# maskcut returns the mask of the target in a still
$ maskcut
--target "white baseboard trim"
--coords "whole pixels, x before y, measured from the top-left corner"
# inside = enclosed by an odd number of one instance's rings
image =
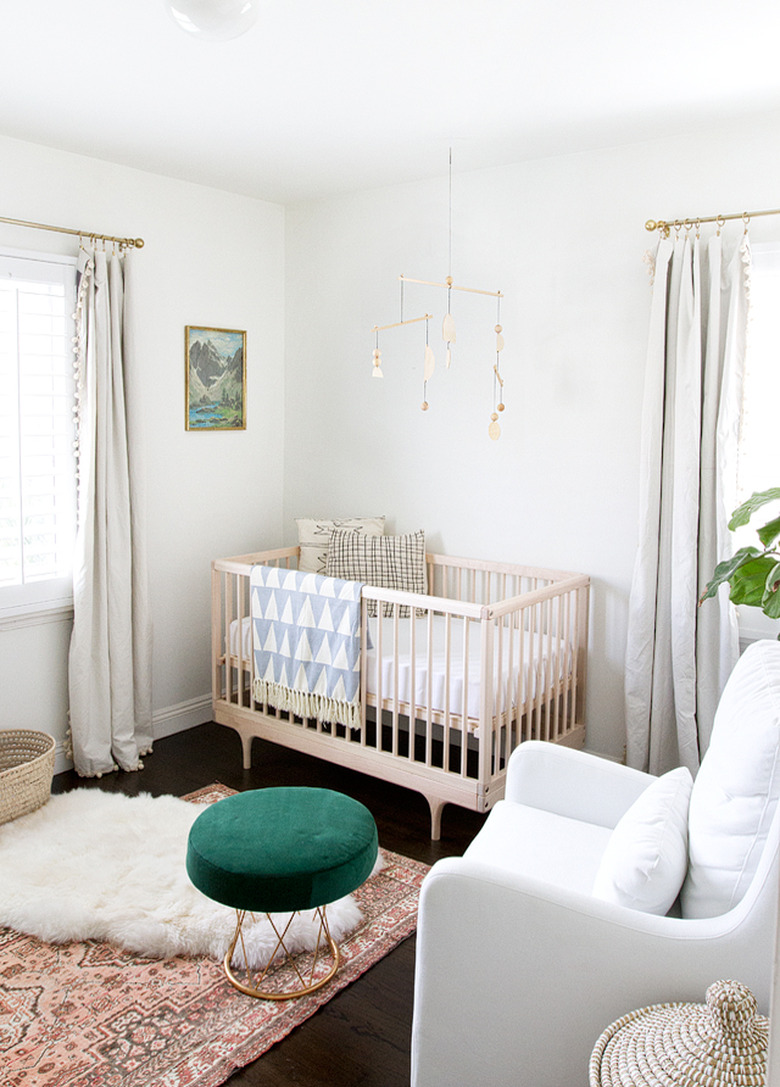
[[[212,700],[210,692],[209,694],[174,705],[154,712],[152,726],[155,740],[189,729],[212,720]]]
[[[64,748],[64,741],[59,741],[55,747],[55,752],[54,775],[73,769],[73,762],[66,754]]]
[[[209,694],[153,712],[152,725],[153,740],[157,740],[194,727],[212,720],[212,696]],[[56,744],[54,774],[73,769],[73,762],[66,754],[63,740]]]

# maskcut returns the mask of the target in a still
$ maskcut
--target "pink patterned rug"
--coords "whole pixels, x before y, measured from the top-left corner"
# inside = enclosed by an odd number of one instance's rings
[[[273,1002],[248,997],[229,986],[220,965],[210,960],[179,957],[163,960],[142,959],[97,941],[53,946],[0,927],[0,1080],[5,1087],[218,1087],[237,1069],[253,1061],[415,931],[419,888],[429,866],[383,850],[385,867],[353,893],[363,913],[364,921],[341,943],[342,964],[336,977],[322,989],[295,1001]],[[204,804],[234,791],[218,784],[186,798]]]

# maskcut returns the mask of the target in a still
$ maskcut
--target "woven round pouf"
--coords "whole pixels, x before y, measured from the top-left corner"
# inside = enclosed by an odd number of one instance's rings
[[[332,978],[339,967],[340,953],[328,927],[326,904],[340,899],[362,884],[372,871],[378,853],[377,828],[366,806],[340,793],[324,789],[292,787],[260,789],[237,794],[210,805],[195,819],[189,834],[186,865],[191,882],[207,897],[236,909],[236,932],[223,962],[230,983],[247,994],[268,999],[287,999],[313,992]],[[266,914],[277,942],[264,968],[251,971],[243,937],[246,915]],[[295,913],[311,910],[317,925],[316,945],[310,954],[297,956],[287,949],[287,934]],[[244,981],[235,974],[233,964],[235,951],[244,964]]]
[[[674,1003],[653,1005],[627,1014],[609,1026],[600,1037],[590,1057],[589,1087],[757,1087],[765,1087],[768,1043],[768,1018],[757,1014],[756,1001],[751,991],[739,982],[724,980],[713,983],[706,991],[706,1004]]]

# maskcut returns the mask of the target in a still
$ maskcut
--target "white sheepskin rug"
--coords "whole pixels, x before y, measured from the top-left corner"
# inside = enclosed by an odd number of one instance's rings
[[[0,924],[51,943],[103,940],[147,958],[163,958],[179,955],[205,956],[221,961],[229,945],[235,926],[235,911],[202,895],[191,883],[184,868],[189,827],[204,807],[175,797],[125,796],[92,788],[53,796],[41,809],[0,827]],[[245,928],[245,942],[251,966],[264,966],[275,949],[276,939],[265,915],[257,915],[255,922]],[[327,907],[331,934],[338,941],[362,921],[362,913],[351,894]],[[285,943],[292,952],[313,948],[318,930],[311,910],[294,917]],[[284,924],[290,915],[277,915],[275,920]]]

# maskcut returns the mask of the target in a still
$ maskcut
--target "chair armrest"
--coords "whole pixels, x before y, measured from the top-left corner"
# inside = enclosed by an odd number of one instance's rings
[[[752,988],[764,1013],[769,1001],[771,957],[758,929],[771,928],[770,918],[737,909],[721,918],[686,920],[644,914],[459,858],[438,861],[424,881],[421,897],[416,953],[415,998],[412,1038],[412,1087],[450,1087],[454,1084],[478,1084],[482,1087],[576,1087],[587,1082],[589,1056],[601,1032],[623,1014],[649,1004],[678,1000],[702,1002],[707,985],[720,978],[737,977]]]
[[[513,752],[508,764],[504,799],[554,812],[558,814],[612,828],[636,799],[657,778],[590,753],[546,742],[529,740],[519,745]]]

